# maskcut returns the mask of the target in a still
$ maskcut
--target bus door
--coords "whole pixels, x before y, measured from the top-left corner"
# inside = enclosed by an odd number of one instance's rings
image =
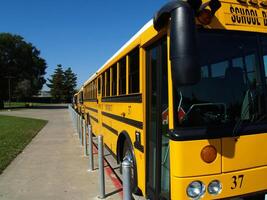
[[[146,49],[146,84],[147,98],[146,122],[147,126],[146,135],[146,181],[147,197],[150,199],[169,199],[169,140],[167,135],[169,122],[168,115],[168,93],[167,58],[167,46],[166,37]]]

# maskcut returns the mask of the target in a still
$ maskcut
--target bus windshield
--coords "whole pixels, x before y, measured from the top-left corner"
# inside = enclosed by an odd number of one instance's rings
[[[205,31],[199,30],[198,35],[198,48],[201,70],[201,81],[194,85],[181,87],[174,85],[174,106],[175,128],[180,129],[202,127],[206,128],[207,133],[210,129],[214,134],[218,131],[226,133],[238,133],[240,134],[247,130],[240,128],[249,125],[266,122],[265,111],[265,90],[264,53],[267,49],[263,49],[264,37],[256,33],[234,32],[229,33],[225,31]]]

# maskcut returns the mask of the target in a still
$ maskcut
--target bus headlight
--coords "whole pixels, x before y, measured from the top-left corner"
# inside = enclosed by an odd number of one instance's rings
[[[187,188],[187,194],[190,198],[197,199],[201,197],[205,192],[205,186],[202,182],[198,181],[194,181],[190,183]]]
[[[217,180],[213,180],[208,186],[208,193],[212,195],[217,195],[221,192],[222,188],[222,186],[220,182],[220,181]]]

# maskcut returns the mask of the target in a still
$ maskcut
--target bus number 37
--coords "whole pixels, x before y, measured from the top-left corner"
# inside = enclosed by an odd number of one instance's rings
[[[232,179],[232,185],[231,189],[236,189],[237,187],[241,188],[242,186],[244,175],[240,175],[236,176],[233,176]]]

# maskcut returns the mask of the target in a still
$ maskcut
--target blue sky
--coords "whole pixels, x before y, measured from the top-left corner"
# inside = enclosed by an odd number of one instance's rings
[[[52,74],[57,64],[62,64],[64,68],[71,67],[78,77],[78,86],[80,86],[102,65],[149,20],[153,17],[153,14],[169,0],[136,0],[132,1],[126,0],[117,0],[113,1],[109,0],[16,0],[5,0],[1,1],[0,24],[0,32],[8,32],[21,35],[26,41],[34,44],[41,52],[41,56],[46,60],[48,65],[46,78]]]

